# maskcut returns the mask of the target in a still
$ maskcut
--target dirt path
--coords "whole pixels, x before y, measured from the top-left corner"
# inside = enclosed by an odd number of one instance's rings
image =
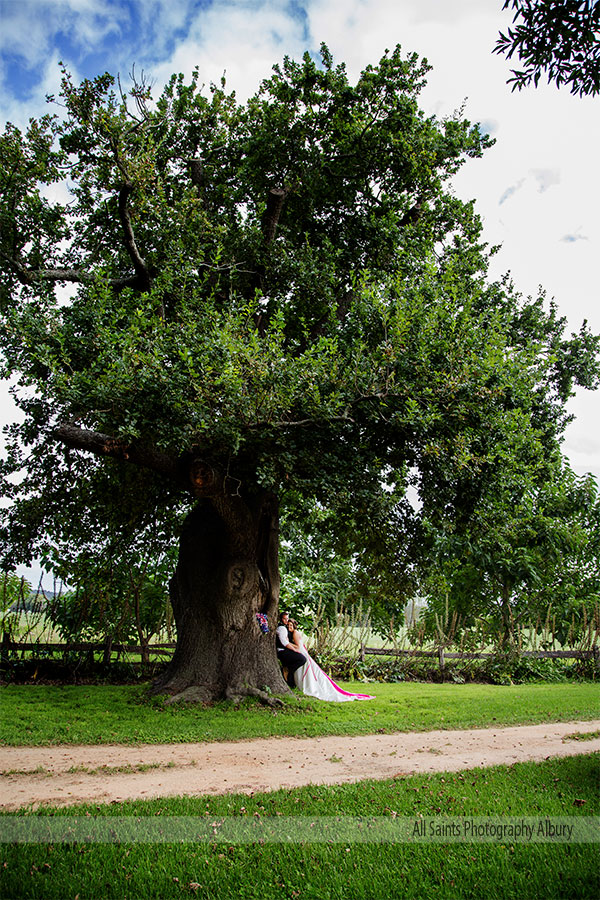
[[[26,805],[68,805],[85,802],[103,803],[177,795],[192,796],[235,792],[248,793],[313,784],[332,784],[372,778],[380,779],[439,771],[450,771],[600,751],[600,736],[579,741],[571,735],[600,731],[600,720],[487,729],[310,738],[275,738],[227,743],[209,743],[123,746],[109,745],[30,748],[0,747],[0,808],[11,811]]]

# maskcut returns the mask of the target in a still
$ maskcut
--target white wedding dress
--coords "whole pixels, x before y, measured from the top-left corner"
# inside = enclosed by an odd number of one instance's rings
[[[373,699],[374,697],[364,694],[349,693],[337,685],[317,664],[310,656],[303,643],[300,650],[306,656],[307,660],[305,664],[294,672],[295,685],[306,695],[326,701],[338,702]]]

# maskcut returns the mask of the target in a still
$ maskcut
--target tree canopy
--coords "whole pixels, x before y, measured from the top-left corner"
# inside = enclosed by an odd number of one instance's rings
[[[189,83],[175,75],[155,101],[147,84],[135,83],[127,95],[108,73],[76,85],[65,71],[61,94],[65,114],[31,121],[26,134],[8,123],[1,139],[1,342],[5,377],[13,377],[24,422],[9,426],[4,491],[11,503],[3,512],[5,561],[53,551],[67,568],[83,549],[110,558],[170,545],[191,502],[197,502],[196,538],[183,528],[182,547],[207,540],[206,567],[220,542],[228,546],[228,596],[254,584],[249,610],[276,609],[278,576],[260,524],[271,515],[270,535],[277,533],[271,500],[268,515],[255,498],[278,497],[289,521],[315,521],[315,510],[329,510],[335,522],[329,545],[338,553],[362,553],[368,580],[404,537],[396,575],[408,589],[423,540],[422,523],[466,522],[503,472],[527,469],[529,482],[539,486],[556,469],[567,401],[575,385],[596,386],[598,341],[585,326],[569,338],[554,306],[520,297],[508,279],[496,284],[487,280],[487,254],[474,204],[455,197],[450,180],[467,159],[479,157],[492,142],[458,112],[444,121],[424,115],[417,102],[429,66],[397,48],[363,71],[355,85],[323,46],[320,59],[284,60],[246,104],[217,84],[203,89],[196,71]],[[255,563],[222,523],[239,534],[256,519]],[[417,512],[405,497],[410,483],[417,488],[422,506]]]

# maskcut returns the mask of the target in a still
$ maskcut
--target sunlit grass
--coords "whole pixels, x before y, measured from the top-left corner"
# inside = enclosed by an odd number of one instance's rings
[[[135,743],[168,743],[246,739],[281,735],[294,736],[313,736],[481,727],[557,721],[590,720],[600,716],[599,692],[596,684],[588,682],[561,683],[512,685],[403,683],[397,684],[374,684],[344,683],[346,689],[373,693],[375,700],[336,704],[319,701],[297,695],[289,698],[281,709],[275,710],[247,700],[238,707],[225,701],[208,707],[186,704],[166,706],[161,698],[147,699],[145,685],[8,685],[0,688],[0,743],[12,745]]]

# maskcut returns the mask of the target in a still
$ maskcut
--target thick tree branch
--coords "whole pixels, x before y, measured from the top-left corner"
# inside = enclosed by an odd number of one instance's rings
[[[267,204],[261,222],[265,245],[268,247],[274,239],[285,201],[290,192],[290,187],[283,188],[271,188],[267,196]],[[264,263],[257,263],[256,271],[251,283],[251,288],[253,292],[260,290],[265,271]],[[262,313],[256,316],[256,326],[261,336],[265,334],[268,322],[266,314]]]
[[[128,208],[128,199],[133,190],[133,186],[129,181],[122,185],[119,193],[118,204],[119,216],[123,230],[125,247],[132,261],[135,271],[143,290],[148,290],[150,287],[150,277],[148,269],[145,262],[141,256],[137,247]]]
[[[285,201],[289,193],[289,188],[272,188],[269,192],[267,198],[267,206],[262,221],[262,227],[266,245],[270,244],[274,239],[279,221]]]
[[[421,217],[422,213],[423,197],[419,196],[412,208],[407,211],[399,223],[400,227],[404,227],[410,224],[415,224]]]
[[[58,427],[53,431],[53,436],[67,446],[75,449],[87,451],[99,456],[108,457],[125,461],[141,467],[145,467],[179,481],[183,478],[178,458],[167,454],[150,447],[138,446],[105,434],[84,429],[73,425],[66,424]]]
[[[197,158],[192,158],[189,160],[192,184],[197,187],[199,194],[205,183],[204,168],[202,160]]]
[[[28,269],[17,260],[2,253],[2,259],[13,271],[21,283],[28,286],[37,281],[78,283],[82,284],[95,282],[96,278],[95,274],[72,268],[65,268],[32,270]],[[108,284],[116,290],[121,290],[126,287],[140,287],[140,280],[138,274],[131,276],[109,279]]]

